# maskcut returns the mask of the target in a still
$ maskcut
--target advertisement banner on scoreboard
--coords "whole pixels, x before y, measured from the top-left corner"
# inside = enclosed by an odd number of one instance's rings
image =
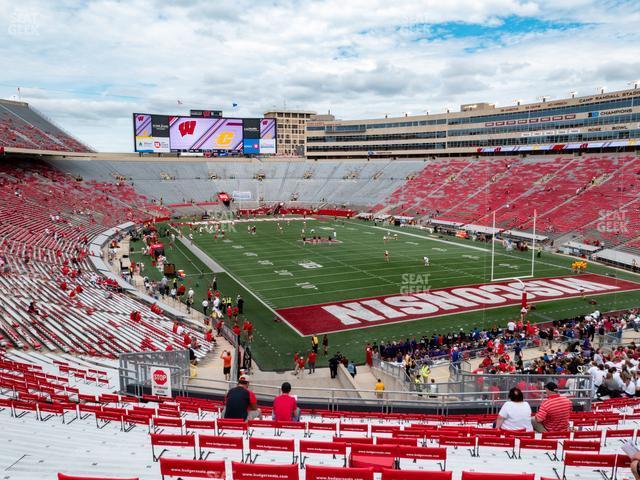
[[[274,139],[266,139],[262,138],[259,142],[259,149],[261,154],[275,154],[276,152],[276,140]]]
[[[169,117],[165,115],[134,114],[135,152],[158,153],[166,153],[170,152],[169,132]]]
[[[276,119],[272,118],[263,118],[260,123],[260,139],[276,139]]]
[[[243,154],[257,154],[261,153],[260,144],[260,140],[256,138],[245,138],[243,142]]]
[[[243,122],[243,139],[257,139],[261,138],[261,120],[257,118],[246,118],[242,120]]]

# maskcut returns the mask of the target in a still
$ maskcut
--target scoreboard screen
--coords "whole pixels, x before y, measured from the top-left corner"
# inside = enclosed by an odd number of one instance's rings
[[[227,118],[203,116],[172,116],[134,113],[133,116],[135,152],[157,153],[180,152],[222,154],[276,154],[276,119],[266,118]]]

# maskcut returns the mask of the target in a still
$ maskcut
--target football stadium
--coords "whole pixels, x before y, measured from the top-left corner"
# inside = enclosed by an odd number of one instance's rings
[[[12,64],[0,86],[0,377],[0,460],[5,480],[149,480],[174,478],[316,480],[607,480],[640,478],[640,137],[640,69],[633,53],[640,11],[636,2],[577,2],[573,7],[545,2],[405,2],[396,12],[377,2],[246,3],[62,2],[58,5],[37,1],[7,6],[2,57]]]

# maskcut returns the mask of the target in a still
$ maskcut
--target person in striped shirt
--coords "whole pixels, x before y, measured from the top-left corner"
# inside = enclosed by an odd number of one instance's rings
[[[544,386],[547,397],[540,406],[535,416],[532,417],[532,424],[536,432],[565,431],[569,430],[569,420],[572,409],[572,403],[570,399],[558,393],[558,386],[553,382],[549,382]]]

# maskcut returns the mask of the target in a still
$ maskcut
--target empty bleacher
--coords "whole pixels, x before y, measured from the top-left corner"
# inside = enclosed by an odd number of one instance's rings
[[[68,152],[88,152],[90,149],[34,110],[27,103],[0,100],[0,146],[37,150]]]

